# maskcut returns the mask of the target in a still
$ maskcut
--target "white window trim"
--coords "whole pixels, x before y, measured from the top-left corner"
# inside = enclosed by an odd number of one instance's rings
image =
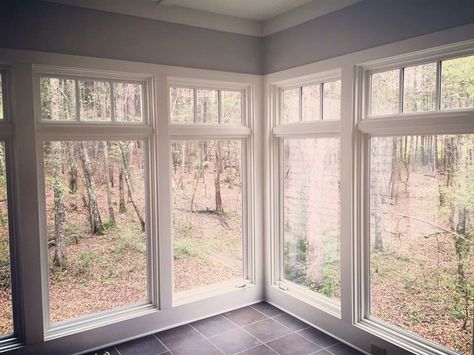
[[[283,212],[283,181],[281,170],[283,163],[283,139],[292,138],[310,138],[333,137],[340,139],[341,127],[341,120],[318,120],[312,121],[282,122],[282,92],[290,88],[300,88],[299,112],[301,117],[302,108],[301,103],[301,88],[310,85],[337,81],[341,79],[341,69],[335,69],[330,71],[305,76],[294,79],[272,82],[269,88],[271,100],[272,113],[269,128],[271,133],[270,158],[271,169],[270,195],[272,210],[271,216],[272,222],[271,237],[272,245],[270,250],[272,263],[270,274],[272,275],[270,283],[272,287],[290,295],[337,318],[341,318],[341,308],[340,303],[327,297],[285,279],[283,274],[284,266],[284,257],[283,253],[284,247]],[[341,162],[339,162],[339,169],[341,177]]]
[[[360,297],[358,304],[354,305],[356,325],[362,329],[417,353],[444,354],[453,355],[457,353],[408,331],[384,321],[370,317],[370,227],[369,210],[370,192],[369,185],[370,149],[370,138],[382,136],[424,135],[437,134],[459,134],[474,133],[474,108],[464,109],[440,110],[440,61],[474,54],[474,43],[468,42],[405,55],[395,59],[380,60],[374,63],[365,63],[358,66],[359,77],[357,79],[361,84],[363,91],[359,97],[362,114],[358,116],[357,129],[357,146],[356,153],[359,158],[356,174],[356,181],[361,182],[355,187],[357,204],[353,207],[360,213],[360,227],[357,231],[356,263],[361,266],[358,277],[362,282],[354,285]],[[370,101],[370,76],[375,71],[396,69],[418,64],[433,63],[437,63],[437,102],[435,111],[406,114],[400,111],[398,115],[393,115],[381,117],[368,117]],[[399,100],[403,105],[403,96]]]
[[[11,70],[9,67],[0,65],[0,70],[2,90],[3,110],[3,118],[0,122],[0,144],[4,144],[5,154],[5,168],[7,181],[6,185],[7,193],[8,229],[11,280],[13,333],[6,335],[0,335],[0,349],[4,348],[8,350],[16,349],[22,345],[21,339],[23,336],[22,305],[20,299],[22,295],[21,280],[20,249],[20,242],[18,239],[18,223],[16,213],[17,185],[14,179],[15,163],[14,148],[14,129],[13,96]]]
[[[256,248],[256,229],[254,217],[256,198],[255,194],[256,184],[255,176],[253,172],[255,164],[255,131],[255,115],[252,108],[254,104],[252,98],[255,87],[246,83],[213,81],[179,77],[168,77],[168,107],[170,107],[169,94],[171,88],[178,87],[182,88],[212,90],[241,92],[242,124],[229,124],[221,123],[220,94],[218,96],[218,123],[171,123],[171,114],[168,108],[168,126],[169,141],[176,140],[198,140],[215,139],[224,140],[231,139],[240,141],[242,153],[241,159],[242,183],[243,181],[242,199],[243,278],[226,281],[181,292],[173,292],[173,306],[178,306],[216,295],[231,292],[236,289],[244,289],[256,286],[257,280],[256,262],[255,258]]]
[[[45,340],[49,340],[129,318],[156,311],[159,306],[157,283],[158,278],[156,252],[158,246],[157,233],[152,233],[157,227],[152,217],[157,214],[157,206],[153,204],[150,197],[156,195],[155,175],[156,171],[152,168],[155,154],[153,108],[150,104],[153,98],[154,77],[149,75],[134,75],[127,73],[122,76],[121,73],[105,71],[93,71],[43,66],[33,66],[33,83],[35,106],[37,147],[36,151],[38,175],[39,208],[41,223],[40,233],[43,245],[42,252],[42,273],[48,277],[42,280],[43,306],[43,326],[45,330]],[[143,302],[123,306],[92,314],[85,315],[52,324],[49,316],[49,272],[47,248],[44,246],[48,237],[46,222],[46,210],[44,172],[43,143],[50,140],[69,140],[73,141],[86,140],[118,140],[116,139],[139,140],[144,143],[145,183],[145,217],[147,241],[146,255],[147,259],[147,299]],[[92,122],[80,121],[78,116],[75,121],[53,121],[41,119],[39,79],[46,76],[79,80],[88,79],[107,81],[111,87],[111,97],[113,93],[112,82],[127,82],[140,83],[143,97],[142,110],[143,122],[114,122],[113,117],[113,107],[111,107],[111,121]],[[76,91],[76,115],[79,110],[79,93]]]

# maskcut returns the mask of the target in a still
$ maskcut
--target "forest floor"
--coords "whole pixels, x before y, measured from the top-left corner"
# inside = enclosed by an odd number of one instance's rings
[[[470,354],[472,343],[472,317],[473,303],[470,299],[469,313],[465,330],[462,329],[465,316],[463,301],[456,289],[457,279],[457,267],[453,237],[449,234],[434,234],[441,231],[435,225],[449,229],[446,217],[433,211],[439,211],[438,182],[437,178],[421,172],[411,172],[407,192],[401,182],[398,188],[398,198],[396,203],[388,203],[381,206],[386,212],[383,216],[386,229],[382,232],[384,250],[378,252],[372,251],[371,276],[371,313],[374,317],[388,321],[434,342],[465,354]],[[469,282],[474,286],[474,251],[471,250],[467,275]],[[403,216],[417,217],[417,220],[409,219]]]

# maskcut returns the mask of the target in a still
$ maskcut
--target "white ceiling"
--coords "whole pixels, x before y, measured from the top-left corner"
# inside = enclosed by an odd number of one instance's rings
[[[45,0],[47,1],[140,17],[235,33],[256,36],[265,36],[283,30],[354,4],[363,0]]]
[[[159,5],[189,8],[224,15],[228,15],[252,20],[263,21],[267,20],[298,7],[311,2],[313,0],[162,0]],[[337,4],[337,0],[333,1]]]

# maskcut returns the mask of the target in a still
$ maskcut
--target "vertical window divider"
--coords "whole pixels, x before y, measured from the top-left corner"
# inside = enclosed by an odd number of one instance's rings
[[[441,61],[437,61],[436,70],[436,87],[435,98],[436,102],[435,111],[439,111],[441,108],[441,77],[442,63]]]
[[[196,121],[197,115],[197,91],[194,87],[193,92],[193,119],[194,123],[197,123],[197,119]]]
[[[76,121],[80,121],[80,92],[79,83],[78,79],[74,79],[75,86],[75,90],[76,106],[75,104]]]
[[[218,120],[218,124],[222,123],[222,113],[221,96],[221,90],[218,90]]]
[[[108,82],[110,89],[110,100],[111,110],[110,114],[111,116],[111,122],[115,122],[115,117],[114,100],[114,95],[113,82],[111,81]]]
[[[323,97],[324,83],[321,83],[320,86],[320,98],[319,96],[320,104],[320,110],[319,114],[320,120],[324,120],[323,112],[323,108],[324,102]]]
[[[299,117],[299,122],[302,122],[303,120],[303,103],[302,105],[303,100],[302,95],[303,97],[303,86],[299,87]]]
[[[404,67],[400,68],[399,77],[399,114],[402,114],[403,112],[404,100]]]

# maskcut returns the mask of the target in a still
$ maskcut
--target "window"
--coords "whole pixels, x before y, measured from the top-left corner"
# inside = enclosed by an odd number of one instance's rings
[[[280,261],[278,266],[276,280],[283,289],[303,295],[319,307],[325,307],[334,313],[338,313],[341,299],[340,258],[340,151],[339,126],[337,121],[340,117],[341,82],[338,78],[292,88],[279,90],[282,104],[281,124],[273,128],[274,140],[279,149],[275,149],[275,161],[279,171],[275,176],[275,205],[280,212],[275,216],[278,244],[276,256]],[[299,127],[301,121],[307,125],[303,131]]]
[[[284,139],[283,144],[284,165],[283,169],[284,243],[284,275],[285,279],[336,300],[340,300],[339,211],[339,138],[307,138],[305,139]]]
[[[201,88],[170,87],[170,123],[195,123],[218,124],[216,123],[242,125],[242,110],[243,104],[242,95],[242,91],[238,90],[200,89]]]
[[[392,115],[404,120],[381,119],[383,124],[367,120],[360,122],[359,127],[365,134],[364,143],[366,150],[366,176],[368,208],[365,212],[367,224],[363,237],[365,241],[368,284],[366,318],[398,332],[400,328],[411,333],[412,344],[428,344],[442,353],[448,350],[466,354],[471,351],[474,289],[474,233],[470,222],[474,213],[472,203],[474,199],[474,168],[472,160],[474,145],[474,129],[472,122],[474,83],[470,78],[474,77],[474,55],[437,61],[380,72],[376,71],[368,73],[370,116]],[[446,113],[441,119],[433,113],[444,109]],[[404,116],[404,113],[417,113],[416,117]]]
[[[126,306],[141,305],[151,302],[149,278],[150,270],[149,248],[150,243],[147,195],[150,191],[148,161],[152,130],[142,123],[146,121],[143,100],[147,82],[118,82],[105,79],[84,79],[40,76],[41,117],[45,120],[61,121],[74,120],[82,122],[82,127],[100,127],[91,139],[89,134],[83,138],[74,133],[74,128],[59,122],[55,127],[60,133],[50,137],[46,128],[41,137],[43,162],[45,219],[47,233],[49,285],[49,322],[54,326],[62,322],[114,309],[122,309]],[[113,132],[129,139],[115,139],[113,134],[104,133],[113,121],[124,123],[141,122],[143,127],[120,126]]]
[[[321,120],[339,120],[341,107],[341,80],[334,80],[316,84],[311,84],[295,88],[282,89],[281,100],[282,104],[281,109],[281,123],[289,123],[303,121],[303,122]]]
[[[444,110],[469,109],[474,107],[474,86],[472,78],[474,70],[474,55],[404,67],[397,69],[380,72],[375,72],[370,75],[370,106],[369,115],[373,117],[403,113],[417,113]]]
[[[15,318],[16,314],[15,301],[14,295],[15,289],[13,269],[15,252],[13,235],[11,201],[12,183],[10,173],[11,156],[10,147],[10,141],[12,129],[10,120],[8,107],[9,99],[8,95],[9,91],[7,85],[8,71],[0,71],[0,343],[16,334],[16,329],[18,325]]]
[[[92,79],[76,79],[64,77],[40,76],[40,94],[41,119],[47,121],[99,121],[108,122],[112,121],[129,122],[142,122],[144,117],[143,108],[143,85],[139,83],[121,82]]]
[[[249,129],[242,124],[246,121],[244,106],[244,97],[245,89],[197,88],[185,88],[170,86],[170,116],[173,132],[170,142],[171,149],[170,166],[172,202],[172,227],[174,258],[174,291],[178,299],[209,286],[217,287],[229,285],[233,288],[252,276],[247,265],[251,230],[246,224],[249,220],[247,202],[249,180],[247,176],[249,147],[248,143]],[[195,124],[191,132],[179,123]],[[203,122],[208,125],[205,131],[196,131]]]

